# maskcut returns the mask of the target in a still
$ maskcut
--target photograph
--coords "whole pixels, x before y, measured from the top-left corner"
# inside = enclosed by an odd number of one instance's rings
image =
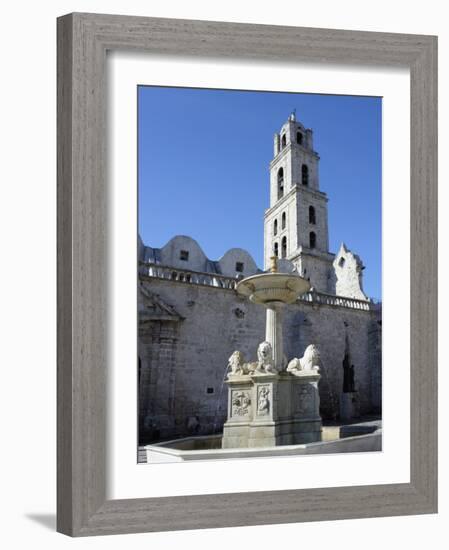
[[[380,0],[370,8],[356,0],[309,2],[217,2],[170,0],[163,2],[61,0],[42,3],[8,2],[3,9],[2,117],[5,151],[2,159],[3,317],[2,472],[2,538],[5,549],[120,550],[124,547],[194,550],[271,550],[292,542],[314,550],[339,550],[362,544],[364,550],[388,549],[395,540],[409,550],[438,549],[448,537],[449,485],[444,466],[449,460],[449,439],[439,436],[449,420],[444,391],[449,369],[439,367],[439,331],[448,332],[449,292],[438,292],[438,281],[449,278],[448,243],[449,166],[437,154],[446,150],[449,43],[445,3],[431,0],[427,5]],[[24,323],[31,307],[36,318]]]
[[[138,321],[138,463],[149,463],[382,451],[382,97],[148,86],[138,87],[138,275],[137,279]]]

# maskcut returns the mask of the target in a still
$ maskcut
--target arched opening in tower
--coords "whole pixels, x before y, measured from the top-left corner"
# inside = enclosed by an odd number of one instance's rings
[[[282,258],[286,258],[287,254],[287,239],[285,236],[282,238],[281,245],[281,256]]]
[[[312,206],[310,206],[309,209],[309,223],[315,225],[316,223],[315,208]]]
[[[279,200],[283,197],[284,193],[284,171],[282,167],[281,167],[278,172],[277,176],[278,196],[278,200]]]
[[[315,232],[311,231],[309,235],[309,247],[311,248],[315,248],[316,246],[316,236]]]
[[[309,170],[307,165],[303,164],[302,167],[302,183],[304,186],[308,186],[309,180]]]

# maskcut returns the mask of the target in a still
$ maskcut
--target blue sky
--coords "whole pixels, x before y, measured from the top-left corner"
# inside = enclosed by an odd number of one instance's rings
[[[320,156],[320,187],[328,196],[330,251],[337,252],[342,241],[361,257],[366,267],[364,274],[364,289],[370,297],[381,298],[381,98],[274,92],[253,92],[140,86],[138,90],[139,208],[139,232],[145,244],[160,248],[176,234],[188,235],[196,239],[210,259],[219,259],[229,248],[242,247],[251,253],[259,267],[263,268],[263,214],[269,203],[269,163],[273,157],[273,137],[295,108],[298,120],[314,131],[314,148]]]

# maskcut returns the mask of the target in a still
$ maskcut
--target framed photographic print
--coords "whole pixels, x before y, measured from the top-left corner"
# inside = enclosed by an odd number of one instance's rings
[[[139,442],[141,461],[212,459],[292,453],[322,453],[381,450],[381,303],[367,295],[381,297],[381,98],[354,96],[140,86],[138,92],[139,212]],[[334,224],[365,251],[367,271],[360,258],[328,230]],[[315,120],[313,131],[299,120],[298,112]],[[248,292],[256,282],[267,296]],[[337,204],[329,220],[330,193]],[[215,252],[215,260],[207,257],[201,245]],[[300,285],[293,296],[285,291],[292,285]],[[277,273],[272,274],[271,261],[275,260]],[[334,160],[326,162],[327,150]]]
[[[436,494],[436,37],[83,14],[71,14],[58,21],[58,530],[71,536],[277,523],[436,512]]]

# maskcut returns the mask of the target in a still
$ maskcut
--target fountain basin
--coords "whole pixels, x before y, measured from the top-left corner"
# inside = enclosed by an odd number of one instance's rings
[[[232,448],[224,449],[220,448],[221,435],[203,436],[196,436],[144,446],[146,457],[146,463],[156,463],[179,462],[194,460],[216,460],[242,458],[299,456],[308,455],[363,452],[378,452],[382,450],[382,431],[380,420],[375,426],[372,422],[370,427],[366,426],[365,434],[362,429],[363,424],[353,427],[353,434],[359,435],[349,435],[343,432],[343,427],[322,427],[322,441],[303,444],[276,446],[255,448]]]
[[[287,304],[294,303],[298,297],[306,292],[310,289],[310,282],[298,275],[272,272],[255,275],[248,277],[239,282],[236,287],[236,291],[240,294],[249,298],[253,303],[260,304],[267,304],[271,302],[279,302]]]

